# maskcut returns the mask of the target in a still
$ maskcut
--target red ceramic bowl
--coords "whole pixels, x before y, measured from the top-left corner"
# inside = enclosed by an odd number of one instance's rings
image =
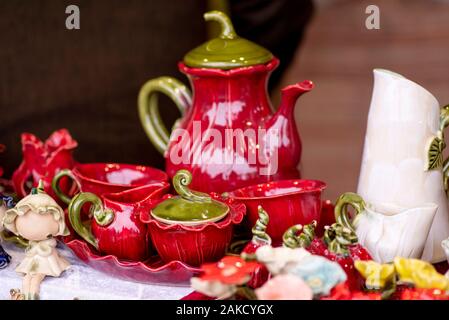
[[[203,263],[216,261],[224,256],[232,238],[234,226],[242,222],[246,211],[245,205],[239,203],[235,203],[231,199],[223,200],[230,208],[228,215],[223,220],[216,222],[211,222],[196,226],[186,226],[178,224],[174,224],[170,225],[162,223],[152,218],[149,210],[140,214],[141,221],[148,224],[148,234],[154,247],[163,261],[167,263],[171,261],[180,261],[191,266],[199,266]],[[212,196],[218,200],[218,197]]]
[[[83,192],[91,192],[95,194],[100,195],[107,193],[115,193],[156,182],[164,181],[168,181],[168,177],[166,173],[160,170],[151,167],[127,164],[107,163],[89,163],[85,164],[77,164],[73,170],[74,177],[78,178]]]
[[[307,224],[315,220],[320,223],[321,201],[321,196],[322,192],[326,187],[326,183],[316,180],[308,180],[297,179],[293,180],[285,180],[277,181],[240,188],[229,193],[229,197],[245,204],[247,208],[247,216],[245,223],[245,227],[249,230],[253,227],[258,218],[258,206],[261,205],[267,212],[269,216],[269,223],[267,228],[267,232],[272,239],[274,245],[279,244],[282,240],[283,233],[291,226],[297,224]]]

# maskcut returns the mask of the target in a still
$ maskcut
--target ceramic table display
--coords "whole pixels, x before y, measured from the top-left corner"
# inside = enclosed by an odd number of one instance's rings
[[[179,170],[173,178],[173,185],[179,195],[167,197],[152,208],[150,212],[145,211],[141,213],[141,220],[148,225],[148,233],[152,243],[162,259],[167,262],[177,260],[192,266],[198,266],[205,262],[215,261],[223,257],[232,238],[234,226],[242,222],[245,212],[245,205],[228,200],[224,200],[217,196],[190,190],[189,186],[192,180],[192,175],[186,170]]]
[[[108,193],[115,193],[157,182],[163,182],[168,181],[168,177],[163,171],[150,167],[138,165],[111,163],[90,163],[82,164],[78,163],[72,170],[61,170],[54,178],[52,184],[54,190],[57,197],[67,204],[71,202],[71,197],[62,191],[60,187],[60,182],[64,177],[68,177],[76,183],[80,192],[90,192],[98,196]]]
[[[228,194],[229,197],[246,205],[248,213],[247,212],[246,225],[249,231],[258,219],[258,205],[262,206],[268,214],[270,219],[270,223],[267,228],[267,233],[272,239],[274,245],[281,244],[284,232],[291,226],[297,224],[308,224],[315,220],[319,223],[322,203],[321,198],[322,191],[326,188],[326,183],[316,180],[304,180],[297,179],[293,180],[287,180],[277,181],[245,187],[233,191]]]
[[[150,255],[150,245],[147,240],[147,228],[145,224],[141,222],[139,216],[142,211],[149,210],[154,200],[158,199],[168,191],[170,185],[166,182],[154,182],[154,183],[117,193],[111,193],[98,196],[89,192],[83,192],[76,194],[68,206],[68,212],[71,225],[76,232],[80,236],[102,254],[114,255],[119,259],[134,261],[142,261],[147,259]],[[82,221],[81,210],[85,204],[91,204],[90,211],[92,218],[88,223],[88,226]]]
[[[445,190],[446,180],[447,161],[443,161],[442,152],[445,146],[443,132],[449,121],[449,106],[441,109],[437,99],[426,89],[398,74],[387,70],[374,69],[374,87],[368,119],[363,157],[357,193],[368,202],[375,205],[385,203],[404,208],[418,208],[428,203],[436,203],[438,209],[426,242],[422,256],[423,259],[432,262],[439,262],[445,259],[441,245],[441,241],[449,236],[449,217],[448,202]]]
[[[180,169],[188,169],[194,176],[193,189],[208,192],[225,192],[249,185],[276,180],[299,178],[298,166],[301,154],[301,144],[294,117],[294,109],[297,98],[314,87],[311,81],[300,82],[282,89],[280,106],[274,114],[267,92],[267,82],[270,74],[280,63],[269,51],[237,35],[228,17],[223,12],[214,11],[204,14],[205,20],[218,22],[221,27],[221,35],[187,53],[178,65],[180,71],[187,75],[193,88],[193,93],[178,80],[168,77],[162,77],[148,81],[141,89],[138,100],[139,115],[144,129],[152,143],[166,157],[166,171],[171,178]],[[170,135],[159,116],[157,93],[168,95],[175,103],[182,115],[181,119],[177,121]]]
[[[38,139],[35,135],[28,133],[23,133],[21,137],[23,157],[23,161],[13,174],[12,179],[15,190],[19,198],[25,197],[28,193],[26,185],[30,179],[35,188],[41,179],[44,184],[44,190],[54,198],[54,194],[51,185],[53,177],[62,169],[70,169],[75,165],[75,161],[72,155],[73,151],[77,146],[77,142],[74,140],[66,129],[61,129],[56,131],[44,142]],[[70,186],[67,182],[60,186],[66,192],[69,190]]]
[[[390,204],[375,203],[377,204],[365,202],[363,198],[354,193],[344,193],[337,201],[335,207],[336,220],[348,228],[355,230],[359,241],[370,253],[375,261],[384,263],[393,261],[394,258],[398,256],[408,258],[420,258],[433,221],[437,211],[438,207],[435,203],[423,204],[413,208],[403,208]],[[347,206],[354,207],[356,215],[352,222],[347,211]]]
[[[30,194],[18,202],[15,207],[6,211],[3,222],[5,228],[29,241],[29,243],[24,260],[17,266],[16,271],[24,276],[21,298],[30,299],[38,299],[40,285],[46,276],[59,277],[63,272],[69,268],[69,262],[59,255],[56,246],[58,241],[53,237],[67,235],[68,231],[65,224],[63,209],[49,195],[45,193],[43,181],[39,181],[38,188],[33,188]]]

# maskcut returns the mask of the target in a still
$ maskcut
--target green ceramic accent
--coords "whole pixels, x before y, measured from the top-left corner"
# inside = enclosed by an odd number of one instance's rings
[[[90,221],[87,228],[81,220],[80,213],[82,208],[86,203],[90,203],[92,205],[90,211],[97,224],[101,226],[106,226],[110,224],[114,219],[114,213],[109,209],[104,210],[100,198],[92,193],[87,192],[83,193],[80,193],[75,196],[70,203],[68,209],[69,219],[71,224],[73,228],[80,236],[97,249],[98,249],[98,242],[92,233],[90,227]]]
[[[266,231],[269,221],[269,217],[267,213],[263,208],[263,207],[259,205],[258,208],[258,215],[259,215],[258,219],[252,229],[253,238],[252,240],[259,243],[265,243],[266,245],[270,245],[272,241],[271,237],[266,233]]]
[[[334,253],[344,255],[348,255],[349,251],[348,247],[357,243],[358,239],[353,229],[346,227],[339,223],[335,223],[330,226],[326,226],[323,239],[327,246],[329,250]]]
[[[192,96],[188,88],[183,83],[176,79],[171,77],[161,77],[150,80],[144,84],[139,93],[138,102],[138,110],[141,123],[148,137],[159,152],[163,154],[167,150],[169,139],[169,132],[165,127],[159,113],[158,104],[158,97],[157,93],[163,93],[173,100],[181,114],[181,118],[183,117],[187,108],[192,104]],[[176,127],[179,120],[175,123],[174,127]]]
[[[446,146],[444,139],[444,132],[445,128],[449,125],[449,104],[441,109],[440,114],[440,126],[439,130],[436,135],[432,140],[428,148],[428,159],[427,170],[431,170],[436,169],[443,165],[444,161],[443,160],[443,151]]]
[[[292,226],[284,233],[283,238],[283,246],[294,249],[295,248],[307,248],[311,243],[315,237],[315,229],[318,223],[314,220],[311,224],[305,225],[304,227],[300,224]],[[299,231],[301,233],[298,235]]]
[[[63,202],[68,205],[71,202],[72,198],[71,198],[67,195],[63,193],[59,185],[59,181],[64,177],[66,176],[70,178],[71,180],[76,182],[77,181],[75,177],[70,169],[65,169],[60,171],[54,176],[54,177],[52,181],[52,188],[59,199]]]
[[[151,214],[155,219],[168,224],[173,224],[178,223],[186,225],[193,225],[221,220],[229,211],[229,207],[224,203],[214,200],[208,194],[190,190],[188,187],[192,180],[192,176],[190,172],[186,170],[179,170],[175,175],[173,179],[173,186],[179,195],[165,200],[152,209]]]
[[[205,68],[229,69],[267,63],[274,58],[272,53],[260,46],[250,41],[240,37],[235,33],[234,28],[228,16],[221,11],[213,10],[204,14],[205,21],[215,21],[219,23],[221,27],[221,32],[220,36],[209,41],[201,45],[187,53],[184,58],[184,62],[188,67]]]
[[[343,194],[337,199],[334,211],[336,222],[349,229],[355,232],[354,228],[349,217],[347,210],[347,206],[350,205],[356,210],[356,214],[359,214],[363,212],[366,206],[364,201],[362,197],[355,193],[348,192]]]
[[[28,247],[29,243],[29,241],[18,235],[8,232],[6,230],[2,230],[0,234],[1,237],[4,241],[14,243],[16,246],[24,248]]]

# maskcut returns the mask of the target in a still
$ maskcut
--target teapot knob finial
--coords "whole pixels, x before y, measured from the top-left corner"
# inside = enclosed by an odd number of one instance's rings
[[[236,33],[235,32],[233,25],[230,19],[226,14],[221,11],[215,10],[211,10],[213,11],[206,12],[204,15],[204,19],[207,21],[214,21],[218,22],[221,26],[221,29],[220,38],[225,39],[233,39],[238,37]]]
[[[190,201],[197,202],[211,202],[211,197],[207,194],[191,190],[188,187],[192,181],[192,174],[187,170],[184,169],[177,171],[173,179],[173,185],[176,192],[183,198]]]

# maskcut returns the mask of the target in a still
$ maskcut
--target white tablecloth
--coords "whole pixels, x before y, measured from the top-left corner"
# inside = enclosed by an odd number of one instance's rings
[[[67,248],[60,244],[63,248],[60,251],[61,255],[67,258],[72,264],[71,268],[63,273],[60,278],[46,277],[41,286],[40,298],[43,300],[66,299],[70,300],[75,298],[83,300],[98,299],[105,299],[103,300],[116,299],[122,300],[131,299],[180,299],[192,291],[190,287],[174,287],[144,284],[126,281],[114,278],[93,269],[81,261]],[[16,247],[12,244],[2,243],[3,247],[12,257],[10,265],[5,269],[0,270],[0,299],[10,299],[10,288],[22,289],[22,277],[18,274],[14,270],[21,261],[24,255],[24,250]]]

